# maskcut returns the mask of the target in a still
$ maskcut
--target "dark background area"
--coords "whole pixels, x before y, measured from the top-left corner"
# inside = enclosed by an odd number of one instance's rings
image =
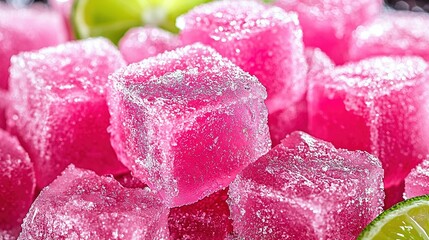
[[[385,4],[395,9],[400,10],[406,10],[418,12],[429,12],[429,0],[384,0]],[[48,1],[46,0],[22,0],[20,1],[28,3],[35,2],[42,2],[46,3]],[[0,0],[1,1],[5,2],[6,1],[12,1],[10,0]]]

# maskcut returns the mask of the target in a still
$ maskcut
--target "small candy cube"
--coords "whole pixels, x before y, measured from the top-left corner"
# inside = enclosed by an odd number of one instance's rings
[[[426,159],[423,161],[413,169],[412,169],[410,173],[405,179],[405,190],[404,197],[406,198],[410,198],[423,195],[429,194],[429,159]]]
[[[17,238],[21,230],[21,224],[33,200],[35,187],[35,176],[33,166],[28,155],[20,145],[17,139],[0,129],[0,239],[8,240]]]
[[[179,38],[171,33],[164,30],[158,28],[148,27],[140,27],[138,28],[134,28],[128,31],[119,43],[119,47],[120,51],[124,58],[127,63],[135,63],[147,58],[169,50],[173,50],[177,48],[181,45]]]
[[[8,125],[12,132],[17,135],[34,163],[38,188],[43,188],[56,178],[71,162],[77,166],[93,170],[100,174],[115,174],[129,171],[117,160],[116,155],[110,143],[110,137],[107,131],[109,123],[109,114],[105,97],[105,92],[108,75],[125,64],[119,52],[111,43],[106,40],[99,38],[67,43],[56,47],[47,48],[34,52],[22,53],[16,57],[12,58],[11,75],[11,106],[7,112],[8,118]]]
[[[111,124],[112,144],[122,162],[132,171],[133,175],[149,185],[152,190],[161,194],[168,206],[173,207],[193,203],[227,186],[242,169],[268,151],[271,144],[268,133],[267,118],[267,110],[265,105],[266,91],[256,78],[245,72],[228,60],[222,57],[211,48],[200,44],[195,44],[164,53],[121,69],[111,76],[112,86],[108,99],[111,116]]]
[[[380,161],[375,157],[365,152],[337,149],[331,144],[315,138],[303,132],[295,132],[285,137],[282,142],[265,155],[247,167],[230,186],[228,202],[230,206],[234,232],[241,239],[333,239],[356,239],[361,230],[382,211],[384,194],[383,189],[383,171]]]
[[[101,177],[89,170],[78,169],[71,165],[58,178],[42,191],[33,204],[24,221],[19,239],[23,240],[30,239],[38,240],[51,239],[168,239],[168,215],[169,211],[156,196],[147,189],[128,189],[123,187],[114,179],[110,177]]]

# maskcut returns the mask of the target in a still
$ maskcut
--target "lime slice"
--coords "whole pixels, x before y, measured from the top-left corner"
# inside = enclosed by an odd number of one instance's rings
[[[175,26],[175,21],[177,17],[199,4],[211,1],[211,0],[117,0],[75,0],[72,10],[71,17],[71,21],[76,39],[101,36],[108,38],[113,42],[117,44],[121,38],[130,28],[144,25],[157,26],[176,33],[178,30]]]
[[[386,240],[393,239],[397,240],[408,239],[416,239],[429,240],[429,195],[424,195],[426,196],[415,197],[399,203],[381,214],[367,226],[359,236],[357,240],[366,240],[370,239],[379,240]]]

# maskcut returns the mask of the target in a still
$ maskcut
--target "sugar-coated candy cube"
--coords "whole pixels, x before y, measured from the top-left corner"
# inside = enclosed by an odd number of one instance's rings
[[[382,161],[385,172],[385,188],[399,186],[412,168],[422,161],[429,149],[429,127],[428,123],[429,105],[429,83],[428,64],[419,57],[375,57],[354,63],[350,63],[319,75],[310,84],[308,99],[309,121],[309,132],[315,136],[331,142],[337,147],[346,148],[352,150],[358,149],[367,151],[375,155]]]
[[[358,28],[353,34],[350,45],[349,56],[350,60],[359,60],[373,56],[388,55],[400,56],[409,55],[419,56],[429,61],[429,31],[426,30],[429,25],[429,16],[423,13],[399,12],[387,12],[370,22]]]
[[[9,93],[6,91],[0,89],[0,127],[1,129],[5,129],[6,127],[6,117],[5,113],[7,106],[8,108],[9,102]]]
[[[428,160],[427,158],[423,161],[413,169],[411,171],[407,177],[405,179],[405,190],[404,194],[405,198],[410,198],[423,195],[429,194],[429,158]]]
[[[204,240],[208,239],[215,240],[222,240],[226,239],[232,231],[232,221],[229,217],[230,213],[228,205],[226,201],[228,197],[227,193],[229,189],[225,189],[214,193],[199,201],[193,204],[170,209],[169,222],[170,239],[181,239]]]
[[[121,40],[119,43],[119,48],[126,62],[131,63],[138,62],[149,57],[154,56],[160,53],[178,48],[181,44],[179,38],[175,35],[162,29],[151,27],[141,27],[135,28],[129,30]]]
[[[266,87],[268,94],[266,104],[270,114],[282,109],[288,105],[294,104],[302,98],[305,91],[305,75],[307,70],[302,39],[302,32],[298,22],[297,14],[287,13],[277,7],[270,7],[261,3],[246,1],[237,1],[232,3],[227,1],[216,1],[196,7],[177,20],[177,25],[181,30],[180,36],[184,44],[195,42],[200,42],[211,46],[223,56],[229,59],[244,70],[257,77],[260,82]]]
[[[164,206],[158,197],[147,189],[129,189],[122,186],[112,177],[101,177],[89,170],[80,169],[70,165],[62,174],[47,187],[43,189],[32,205],[24,221],[19,239],[25,240],[30,239],[38,240],[51,239],[168,239],[168,208]]]
[[[299,21],[302,27],[304,43],[306,47],[316,47],[322,50],[337,64],[343,64],[347,59],[347,53],[352,32],[360,25],[374,18],[380,11],[382,4],[382,0],[277,0],[274,4],[288,11],[293,11],[298,13]]]
[[[0,239],[5,240],[11,240],[17,238],[21,230],[21,224],[33,200],[35,187],[35,176],[33,166],[28,155],[20,145],[17,139],[6,132],[0,129]]]
[[[356,239],[361,230],[382,211],[384,194],[383,189],[383,171],[380,161],[375,157],[363,151],[349,151],[342,149],[337,149],[331,144],[315,138],[303,132],[295,132],[285,137],[282,142],[265,155],[247,167],[230,185],[228,204],[230,205],[234,231],[239,239],[334,239]]]
[[[105,93],[108,75],[125,64],[119,52],[111,43],[106,40],[100,38],[73,42],[32,52],[22,53],[12,58],[11,75],[11,105],[7,111],[8,121],[8,126],[12,132],[18,136],[24,147],[28,152],[35,166],[37,185],[41,188],[47,185],[71,163],[79,167],[95,170],[99,174],[114,174],[128,171],[117,159],[116,155],[110,143],[110,137],[107,131],[109,123],[109,114],[106,102]]]
[[[64,26],[61,17],[56,13],[40,6],[24,9],[16,9],[4,4],[0,3],[0,76],[0,89],[8,89],[8,82],[9,74],[8,69],[10,65],[10,57],[23,51],[36,50],[45,47],[56,45],[67,40],[65,27]]]
[[[318,48],[306,48],[304,52],[305,54],[306,61],[308,65],[307,80],[307,84],[313,77],[314,79],[315,75],[327,69],[332,69],[335,65],[331,59],[321,50]]]
[[[121,162],[132,171],[134,176],[148,184],[150,188],[161,195],[168,206],[173,207],[193,203],[227,186],[242,169],[268,151],[271,144],[269,137],[267,123],[267,110],[265,105],[266,91],[256,78],[245,72],[211,48],[198,43],[152,57],[124,68],[111,75],[111,87],[108,98],[111,115],[111,140]]]

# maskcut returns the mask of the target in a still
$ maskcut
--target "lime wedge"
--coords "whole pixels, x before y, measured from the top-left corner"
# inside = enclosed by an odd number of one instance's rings
[[[365,228],[359,236],[357,240],[367,240],[371,239],[378,240],[387,240],[391,239],[400,240],[411,239],[418,240],[416,239],[429,240],[429,195],[425,195],[409,199],[399,203],[382,213]]]
[[[175,26],[175,21],[177,17],[199,4],[211,1],[212,0],[188,0],[184,1],[180,0],[75,0],[72,10],[71,17],[71,21],[75,37],[79,39],[102,36],[107,38],[117,44],[121,38],[130,28],[144,25],[157,26],[175,33],[179,30]]]

